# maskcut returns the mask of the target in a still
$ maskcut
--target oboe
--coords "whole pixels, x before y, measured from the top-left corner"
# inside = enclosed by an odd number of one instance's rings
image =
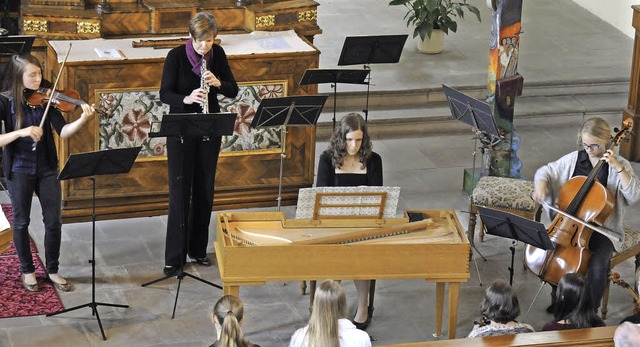
[[[204,99],[204,101],[202,104],[202,109],[205,114],[209,113],[208,94],[210,89],[208,84],[206,83],[205,78],[205,73],[207,70],[206,61],[204,57],[204,55],[201,62],[201,81],[200,88],[206,91]]]
[[[209,102],[208,97],[210,88],[206,81],[205,80],[205,72],[207,71],[206,60],[203,55],[201,62],[201,76],[200,83],[201,81],[200,88],[204,90],[205,90],[204,102],[202,104],[202,111],[205,115],[209,113]],[[209,137],[207,136],[203,136],[203,141],[205,142],[209,141]]]

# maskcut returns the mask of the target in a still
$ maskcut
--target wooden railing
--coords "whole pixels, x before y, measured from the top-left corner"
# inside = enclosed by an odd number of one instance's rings
[[[508,335],[466,339],[467,338],[448,340],[411,343],[380,346],[383,347],[486,347],[519,346],[578,346],[583,347],[588,346],[593,347],[614,346],[613,339],[614,332],[617,326],[609,326],[595,328],[540,332],[512,335]]]

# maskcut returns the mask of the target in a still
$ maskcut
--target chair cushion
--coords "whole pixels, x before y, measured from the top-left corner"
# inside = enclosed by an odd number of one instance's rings
[[[487,176],[483,176],[478,182],[472,193],[472,203],[476,205],[532,212],[539,206],[531,197],[534,187],[533,182],[526,180],[503,177]]]
[[[619,253],[621,253],[639,244],[640,244],[640,231],[631,229],[631,228],[625,226],[624,229],[625,235],[623,244],[621,245],[620,252],[614,252],[614,256]]]

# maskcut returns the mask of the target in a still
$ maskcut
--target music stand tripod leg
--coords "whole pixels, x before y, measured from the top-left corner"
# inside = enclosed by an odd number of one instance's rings
[[[277,203],[277,211],[280,212],[282,196],[282,188],[283,174],[285,153],[285,141],[286,128],[286,124],[281,125],[281,150],[280,157],[279,180],[278,192]],[[335,114],[334,116],[334,123],[335,121]]]
[[[92,301],[88,303],[80,305],[67,309],[45,315],[49,317],[68,312],[77,310],[82,308],[89,307],[92,309],[92,315],[95,315],[102,335],[103,341],[107,340],[97,308],[97,306],[107,306],[121,308],[129,308],[128,305],[115,304],[96,302],[95,299],[96,295],[95,254],[95,233],[96,211],[96,188],[95,177],[91,177],[93,190],[92,207],[92,259],[89,261],[92,265],[92,273],[91,277],[92,283]]]
[[[187,204],[182,202],[181,207],[181,227],[180,225],[182,243],[180,260],[181,258],[180,267],[177,275],[169,276],[168,275],[152,281],[142,284],[142,288],[175,276],[178,280],[176,293],[174,301],[174,305],[172,311],[172,319],[174,319],[182,281],[186,276],[197,280],[201,282],[217,288],[222,289],[222,287],[218,285],[184,271],[184,268],[186,264],[187,252],[187,246],[189,243],[189,235],[187,231],[188,216],[186,208]],[[185,179],[186,175],[185,171],[184,158],[186,158],[186,141],[181,135],[179,144],[182,159],[179,164],[181,168],[180,178],[182,183],[183,194],[190,191]]]
[[[543,280],[533,300],[527,310],[522,320],[522,321],[526,321],[526,319],[530,311],[541,291],[545,283]]]

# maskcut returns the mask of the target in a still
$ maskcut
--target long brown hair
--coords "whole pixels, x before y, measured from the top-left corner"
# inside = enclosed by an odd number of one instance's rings
[[[240,324],[243,318],[243,302],[238,298],[231,295],[226,295],[217,301],[214,307],[213,312],[214,317],[221,326],[221,332],[219,342],[219,346],[224,347],[252,347],[253,344],[244,339],[243,333],[241,329]]]
[[[315,293],[314,302],[307,332],[308,347],[340,347],[339,336],[339,330],[338,320],[347,317],[347,303],[346,296],[343,289],[339,283],[333,280],[329,280],[322,283]]]
[[[372,144],[368,132],[367,125],[363,117],[357,113],[349,113],[342,118],[339,125],[336,128],[330,140],[329,146],[326,151],[331,155],[332,163],[335,168],[341,168],[344,162],[344,158],[347,154],[346,143],[346,135],[350,132],[361,130],[363,134],[361,146],[357,154],[359,160],[362,164],[363,169],[372,152]]]
[[[39,67],[42,72],[41,64],[37,58],[27,53],[17,55],[13,55],[6,66],[6,72],[2,89],[4,94],[13,100],[15,110],[16,120],[15,129],[19,129],[22,127],[22,123],[24,116],[23,108],[26,102],[25,95],[25,87],[23,77],[27,64],[32,64]]]

